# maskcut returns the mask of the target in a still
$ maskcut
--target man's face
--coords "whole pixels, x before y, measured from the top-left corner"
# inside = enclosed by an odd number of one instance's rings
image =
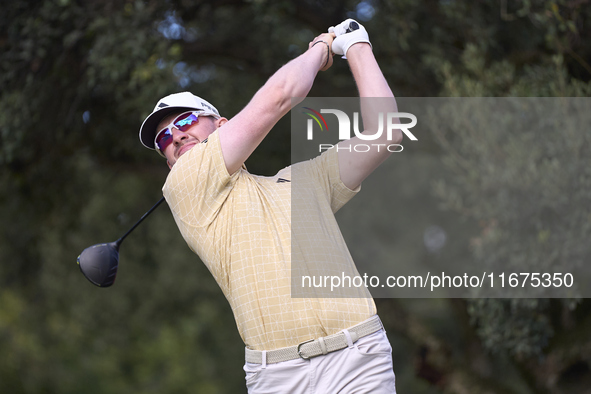
[[[210,116],[200,116],[198,122],[192,125],[184,132],[174,127],[170,130],[172,131],[173,142],[165,148],[163,152],[167,160],[170,169],[175,164],[178,158],[195,146],[203,141],[207,138],[220,126],[227,121],[226,117],[217,119]],[[187,111],[179,111],[164,118],[157,126],[158,131],[166,127],[177,117],[182,113]]]

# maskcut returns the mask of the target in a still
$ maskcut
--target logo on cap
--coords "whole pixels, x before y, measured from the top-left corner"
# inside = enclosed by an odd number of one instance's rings
[[[216,109],[211,106],[207,104],[202,101],[201,103],[202,107],[205,107],[211,110],[212,112],[217,114],[219,112]]]

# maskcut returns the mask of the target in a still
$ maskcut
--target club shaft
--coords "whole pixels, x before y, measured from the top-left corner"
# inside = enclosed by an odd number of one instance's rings
[[[150,214],[166,199],[163,196],[157,203],[140,218],[135,225],[130,228],[127,232],[116,241],[117,246],[119,246],[122,242],[139,224]]]

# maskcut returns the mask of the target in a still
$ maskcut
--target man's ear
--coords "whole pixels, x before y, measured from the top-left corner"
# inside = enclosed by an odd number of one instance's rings
[[[214,123],[216,127],[217,128],[218,128],[227,122],[228,122],[228,119],[224,117],[219,117],[221,118],[215,119]]]

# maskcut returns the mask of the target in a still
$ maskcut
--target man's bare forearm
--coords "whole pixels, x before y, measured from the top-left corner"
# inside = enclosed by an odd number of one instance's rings
[[[362,117],[367,134],[374,134],[378,129],[378,114],[383,113],[385,118],[387,112],[397,112],[397,108],[393,93],[378,64],[373,53],[370,45],[366,43],[360,43],[352,46],[347,53],[347,57],[351,71],[356,82],[361,100]],[[375,143],[399,143],[402,139],[402,135],[399,130],[395,130],[391,140],[387,141],[385,132],[380,139],[375,141]],[[373,98],[369,100],[363,100],[363,98]],[[385,121],[383,125],[385,128],[386,119],[382,119]]]
[[[233,173],[241,167],[244,162],[262,141],[276,123],[292,108],[292,97],[299,97],[304,98],[309,93],[318,72],[326,62],[327,50],[326,45],[320,45],[312,46],[304,53],[281,67],[259,90],[244,109],[220,128],[220,140],[225,163],[229,173]]]
[[[350,68],[358,88],[361,103],[361,111],[364,127],[362,134],[366,136],[375,135],[380,128],[380,117],[382,129],[381,135],[375,139],[371,138],[370,151],[358,152],[349,148],[353,145],[367,142],[359,137],[355,137],[338,143],[340,149],[338,152],[340,177],[344,184],[351,189],[355,188],[391,154],[388,149],[384,149],[383,145],[397,144],[403,139],[400,130],[393,130],[390,140],[386,131],[387,113],[392,112],[397,112],[396,100],[375,58],[369,43],[365,42],[359,42],[350,46],[346,54]]]
[[[257,93],[255,97],[260,96],[264,100],[274,96],[278,99],[281,116],[285,115],[291,108],[291,98],[303,98],[307,96],[320,69],[326,63],[327,49],[325,45],[316,45],[301,55],[287,63],[274,74]]]
[[[360,97],[394,97],[394,96],[376,60],[370,45],[366,43],[359,43],[352,46],[347,53],[347,57],[350,68],[358,88]]]

